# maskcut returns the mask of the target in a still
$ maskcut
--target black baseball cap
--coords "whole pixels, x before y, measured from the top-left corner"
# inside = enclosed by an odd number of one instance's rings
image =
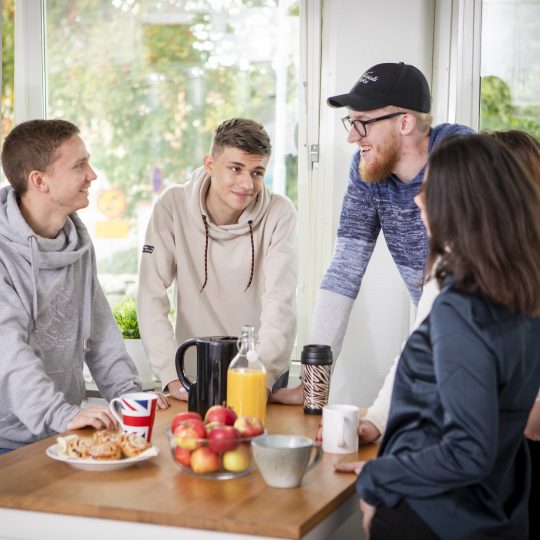
[[[385,107],[391,105],[425,113],[430,111],[431,98],[428,82],[420,70],[413,66],[401,62],[399,63],[384,63],[378,64],[365,71],[349,93],[328,98],[327,103],[333,107],[346,107],[358,111],[366,111]]]

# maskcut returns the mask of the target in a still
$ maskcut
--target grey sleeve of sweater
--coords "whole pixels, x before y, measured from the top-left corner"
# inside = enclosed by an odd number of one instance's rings
[[[317,298],[310,333],[310,343],[315,344],[328,345],[332,348],[333,360],[332,368],[333,370],[341,350],[351,311],[354,304],[354,300],[346,296],[323,289],[319,289]]]

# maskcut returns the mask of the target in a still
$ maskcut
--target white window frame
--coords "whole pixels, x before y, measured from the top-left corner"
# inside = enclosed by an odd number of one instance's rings
[[[321,277],[330,258],[332,243],[332,221],[330,213],[331,203],[331,182],[324,182],[327,163],[331,157],[330,153],[320,151],[323,141],[320,136],[321,128],[320,121],[322,42],[322,0],[301,0],[300,47],[300,78],[298,162],[298,186],[299,238],[300,254],[299,258],[298,311],[297,343],[302,344],[308,343],[311,317]],[[299,350],[292,357],[299,359]]]
[[[15,67],[14,95],[15,99],[14,112],[15,125],[31,119],[45,118],[46,110],[46,67],[45,0],[15,0],[15,53],[14,57]]]
[[[436,0],[435,11],[433,77],[432,81],[433,113],[435,124],[445,122],[464,124],[478,130],[480,118],[480,88],[481,0]]]
[[[330,257],[332,242],[332,220],[328,210],[331,197],[331,182],[323,182],[316,151],[319,147],[320,80],[321,56],[322,0],[300,0],[301,34],[299,97],[298,161],[299,165],[298,184],[299,213],[302,217],[299,224],[299,242],[301,246],[300,276],[298,294],[299,314],[298,343],[306,343],[311,315],[321,276]],[[15,124],[35,118],[46,118],[46,98],[47,94],[45,25],[46,9],[46,0],[16,0],[15,47]],[[327,216],[322,220],[317,216]]]

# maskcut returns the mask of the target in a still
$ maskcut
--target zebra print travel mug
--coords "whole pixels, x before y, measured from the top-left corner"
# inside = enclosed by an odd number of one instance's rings
[[[321,415],[323,408],[327,403],[329,390],[332,360],[332,352],[330,346],[326,345],[309,344],[304,346],[301,355],[304,391],[303,395],[304,399],[304,414]]]

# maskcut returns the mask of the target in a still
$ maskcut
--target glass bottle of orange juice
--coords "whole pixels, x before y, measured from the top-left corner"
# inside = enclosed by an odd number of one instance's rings
[[[242,328],[241,337],[239,341],[239,351],[229,366],[227,374],[227,405],[235,410],[238,416],[256,416],[264,425],[266,412],[267,394],[266,386],[267,374],[258,354],[258,339],[254,326],[244,324]]]

